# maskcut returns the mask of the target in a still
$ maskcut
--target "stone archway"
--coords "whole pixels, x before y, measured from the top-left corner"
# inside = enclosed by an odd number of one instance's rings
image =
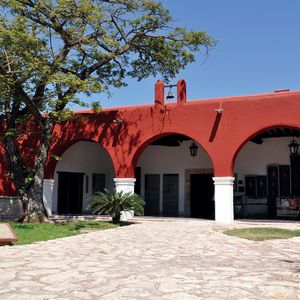
[[[97,191],[102,191],[105,189],[112,190],[114,187],[113,179],[115,175],[114,167],[111,159],[107,151],[99,144],[92,141],[80,141],[73,144],[63,153],[55,168],[54,175],[52,202],[52,212],[69,213],[85,213],[89,212],[89,199],[92,194]],[[75,209],[72,205],[72,200],[67,200],[71,203],[64,205],[61,204],[62,198],[68,198],[69,196],[79,201]]]
[[[300,137],[300,130],[295,127],[281,125],[277,126],[275,125],[261,130],[249,136],[236,153],[234,163],[234,171],[236,179],[235,190],[235,211],[236,217],[265,218],[270,218],[283,217],[284,213],[280,210],[282,199],[290,199],[293,194],[300,199],[300,177],[297,175],[300,171],[300,163],[299,156],[291,157],[288,145],[294,137]],[[298,212],[293,209],[285,211],[285,216],[294,215]]]
[[[197,156],[192,157],[189,148],[193,139],[184,134],[176,133],[164,133],[150,138],[142,147],[136,160],[136,174],[140,174],[136,182],[136,186],[140,186],[140,192],[146,202],[145,211],[145,215],[180,216],[206,218],[213,218],[214,214],[213,193],[214,195],[213,176],[213,165],[209,156],[202,146],[198,144]],[[204,184],[204,180],[208,180],[208,184]],[[203,178],[208,176],[210,178]]]

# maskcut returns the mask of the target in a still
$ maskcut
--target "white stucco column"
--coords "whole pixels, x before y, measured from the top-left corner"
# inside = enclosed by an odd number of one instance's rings
[[[53,194],[54,180],[52,179],[44,179],[43,182],[43,200],[45,208],[47,212],[48,216],[52,215],[52,198]]]
[[[233,187],[233,183],[235,178],[233,177],[213,177],[215,189],[215,221],[219,223],[228,224],[232,223],[234,220],[234,210]]]
[[[114,178],[115,186],[116,191],[118,192],[122,191],[125,193],[129,193],[127,192],[134,193],[134,186],[136,179],[134,178]],[[126,221],[129,218],[133,218],[134,214],[134,212],[132,211],[124,211],[126,212],[122,212],[121,219],[122,221]]]
[[[125,193],[129,192],[134,193],[134,187],[136,179],[134,178],[114,178],[115,186],[116,191],[118,192],[123,191]]]

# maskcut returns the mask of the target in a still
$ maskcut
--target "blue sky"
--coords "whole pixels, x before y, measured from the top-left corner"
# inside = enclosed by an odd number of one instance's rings
[[[207,31],[210,35],[219,40],[217,47],[210,52],[209,56],[205,59],[198,54],[196,62],[180,72],[177,79],[184,78],[187,83],[187,99],[199,99],[248,94],[273,92],[274,90],[283,89],[300,90],[300,0],[294,0],[169,0],[162,0],[163,5],[168,8],[171,14],[175,19],[177,24],[190,29]],[[113,89],[111,99],[104,95],[93,95],[91,100],[100,100],[103,107],[125,106],[152,103],[154,84],[157,78],[150,78],[144,81],[128,80],[128,86],[120,89]]]

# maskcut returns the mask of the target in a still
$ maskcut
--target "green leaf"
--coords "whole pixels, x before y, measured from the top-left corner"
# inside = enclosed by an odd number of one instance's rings
[[[124,211],[133,210],[136,215],[144,215],[144,207],[145,203],[143,199],[139,195],[130,193],[123,193],[122,191],[118,192],[114,191],[112,192],[106,191],[104,192],[97,192],[93,194],[90,200],[91,209],[93,214],[107,214],[114,218],[120,219],[121,212]]]

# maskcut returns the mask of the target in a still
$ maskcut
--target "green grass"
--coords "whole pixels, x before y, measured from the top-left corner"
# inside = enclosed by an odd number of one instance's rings
[[[71,221],[64,224],[51,224],[47,223],[39,224],[38,223],[26,224],[14,222],[9,222],[18,237],[18,241],[17,241],[12,244],[17,245],[30,244],[35,242],[48,240],[70,236],[81,234],[83,231],[91,229],[100,230],[114,228],[119,226],[111,223],[100,221]]]
[[[300,230],[294,230],[275,228],[245,228],[241,229],[235,229],[224,231],[224,234],[231,236],[233,236],[238,237],[250,240],[259,241],[274,239],[286,239],[294,237],[300,236]]]

